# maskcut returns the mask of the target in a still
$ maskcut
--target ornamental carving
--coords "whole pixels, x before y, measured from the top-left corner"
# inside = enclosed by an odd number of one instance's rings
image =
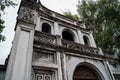
[[[36,44],[41,43],[54,45],[56,44],[56,40],[55,36],[51,35],[50,35],[46,33],[35,31],[35,35],[34,40],[35,41],[38,43]]]
[[[38,52],[34,52],[33,58],[33,62],[44,63],[48,64],[55,63],[54,60],[55,62],[54,58],[55,60],[54,53],[50,54],[52,53],[46,53]]]
[[[44,80],[51,80],[51,75],[44,75]]]
[[[63,47],[70,49],[77,50],[77,51],[91,53],[98,54],[98,49],[87,46],[76,43],[74,43],[74,42],[62,39],[62,43]]]
[[[35,71],[36,79],[34,80],[54,80],[54,75],[53,77],[54,72],[52,71],[39,69],[36,69]]]
[[[52,80],[51,77],[51,75],[47,74],[36,74],[36,80]]]
[[[36,76],[36,80],[44,80],[43,74],[37,74]]]
[[[34,25],[35,19],[35,15],[34,11],[28,8],[23,8],[23,6],[20,10],[19,14],[18,19],[22,20],[26,22],[33,23]]]

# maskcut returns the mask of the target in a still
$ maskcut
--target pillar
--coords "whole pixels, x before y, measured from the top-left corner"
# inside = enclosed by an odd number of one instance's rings
[[[32,60],[33,44],[34,36],[35,26],[37,18],[35,17],[37,17],[37,13],[33,10],[29,8],[25,7],[20,7],[19,12],[18,10],[18,15],[17,22],[15,30],[16,30],[13,42],[12,48],[10,54],[9,63],[8,61],[8,66],[6,74],[6,76],[5,80],[30,80],[31,76]]]

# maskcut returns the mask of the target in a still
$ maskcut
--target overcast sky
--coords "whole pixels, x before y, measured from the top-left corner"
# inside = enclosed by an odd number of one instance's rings
[[[11,45],[12,47],[12,43],[14,36],[14,32],[15,34],[14,29],[16,21],[16,18],[19,5],[14,8],[12,7],[6,9],[6,12],[4,16],[1,17],[5,20],[5,26],[6,26],[3,32],[1,33],[6,36],[6,41],[1,43],[0,44],[0,64],[4,64],[5,59],[8,55],[10,53]],[[70,10],[73,14],[76,14],[76,6],[78,2],[78,0],[41,0],[41,3],[48,8],[52,10],[61,14],[62,14],[62,11]],[[17,0],[18,4],[20,3],[20,0]]]

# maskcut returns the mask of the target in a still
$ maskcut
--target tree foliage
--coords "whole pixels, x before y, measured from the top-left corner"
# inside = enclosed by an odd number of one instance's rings
[[[1,34],[5,26],[4,25],[4,21],[1,17],[3,14],[6,7],[8,7],[13,6],[13,7],[17,5],[17,4],[12,1],[13,0],[0,0],[0,42],[5,40],[5,36],[4,36]]]
[[[78,15],[74,15],[69,11],[65,11],[67,12],[63,12],[64,15],[71,19],[78,21],[79,19]]]
[[[93,33],[97,46],[98,46],[109,51],[113,51],[115,48],[115,42],[114,37],[116,33],[116,32],[120,32],[120,23],[119,25],[120,17],[120,4],[119,0],[82,0],[78,2],[77,9],[78,15],[80,16],[79,18],[83,21],[84,21],[87,28],[92,28],[90,27],[94,28],[94,35]],[[74,15],[73,16],[74,18]]]

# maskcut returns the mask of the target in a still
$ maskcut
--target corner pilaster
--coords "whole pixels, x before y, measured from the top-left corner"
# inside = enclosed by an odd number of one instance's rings
[[[10,57],[7,70],[6,75],[6,76],[5,80],[30,80],[31,78],[32,57],[33,47],[34,33],[36,25],[37,14],[36,11],[29,8],[24,7],[20,7],[20,10],[18,14],[17,22],[15,30],[16,30],[14,39],[10,55]]]

